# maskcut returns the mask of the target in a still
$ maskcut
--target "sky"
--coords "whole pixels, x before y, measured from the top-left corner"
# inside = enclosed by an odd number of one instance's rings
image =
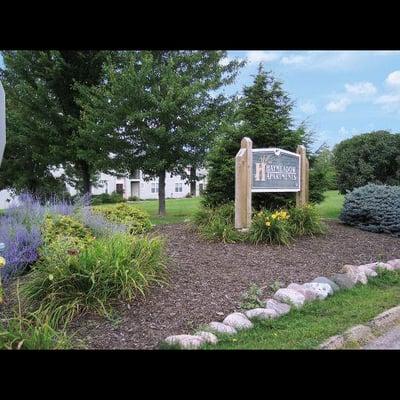
[[[258,64],[261,62],[266,70],[270,71],[283,83],[283,87],[295,104],[293,115],[296,124],[306,121],[307,125],[314,133],[314,150],[324,143],[331,147],[342,140],[357,134],[378,130],[387,130],[391,132],[400,132],[400,51],[253,51],[228,51],[226,61],[237,58],[248,62],[241,70],[234,84],[224,90],[226,94],[240,94],[244,86],[251,84],[257,71]],[[0,55],[0,67],[4,65]]]
[[[335,144],[354,135],[375,130],[387,130],[394,133],[400,132],[400,51],[228,51],[227,61],[235,58],[248,61],[238,76],[235,83],[225,90],[226,94],[241,93],[243,86],[251,85],[260,62],[264,65],[265,70],[272,71],[275,77],[283,83],[283,88],[295,102],[293,113],[295,124],[306,121],[307,125],[315,134],[314,150],[324,143],[331,147]]]

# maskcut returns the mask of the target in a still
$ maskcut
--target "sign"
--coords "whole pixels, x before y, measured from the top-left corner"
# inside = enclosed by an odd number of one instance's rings
[[[267,148],[265,149],[253,149],[252,162],[252,192],[296,192],[300,191],[300,155],[282,149],[274,148]]]
[[[6,142],[6,138],[5,111],[5,95],[3,87],[0,81],[0,166],[2,161]]]
[[[241,230],[248,230],[251,224],[252,210],[252,193],[263,192],[295,192],[296,196],[296,206],[302,206],[308,203],[309,173],[309,165],[307,160],[305,147],[301,145],[297,146],[296,154],[279,148],[252,149],[252,142],[250,138],[244,137],[241,142],[241,148],[238,152],[235,158],[235,228]]]

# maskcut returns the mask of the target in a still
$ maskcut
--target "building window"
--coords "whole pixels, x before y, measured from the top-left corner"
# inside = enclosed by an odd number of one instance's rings
[[[204,191],[204,185],[205,184],[201,183],[199,185],[199,194],[202,195]]]
[[[116,192],[119,194],[123,194],[124,190],[123,188],[123,184],[117,183],[116,186]]]
[[[182,183],[175,183],[175,192],[182,192],[182,187],[183,187]]]
[[[158,193],[159,189],[159,184],[157,183],[151,183],[151,193]]]

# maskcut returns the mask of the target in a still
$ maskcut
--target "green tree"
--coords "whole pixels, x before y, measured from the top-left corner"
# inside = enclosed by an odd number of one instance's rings
[[[394,185],[400,185],[400,134],[392,134],[386,131],[376,131],[354,136],[337,144],[334,149],[334,164],[336,169],[338,186],[340,192],[344,194],[347,191],[370,183]]]
[[[59,186],[64,187],[63,179],[75,185],[83,192],[90,192],[92,181],[98,171],[113,163],[109,156],[113,143],[107,136],[92,135],[81,129],[82,105],[80,94],[82,87],[90,87],[98,85],[103,79],[103,66],[110,57],[118,57],[118,52],[100,51],[66,51],[3,51],[4,68],[0,72],[6,94],[7,112],[7,133],[8,143],[1,175],[1,185],[19,190],[29,190],[39,194],[45,186],[49,190]],[[66,174],[60,179],[55,179],[51,173],[52,168],[63,166]]]
[[[220,123],[220,118],[227,106],[224,96],[215,94],[216,90],[232,82],[242,64],[236,61],[224,63],[226,52],[222,51],[134,51],[124,53],[124,62],[120,65],[110,64],[107,69],[104,83],[101,87],[83,91],[85,99],[85,127],[90,132],[107,132],[119,139],[114,152],[120,168],[130,171],[141,169],[148,179],[158,177],[159,183],[159,215],[165,215],[165,179],[167,174],[187,176],[186,167],[200,164]]]
[[[291,115],[293,104],[288,95],[282,88],[282,83],[275,79],[271,72],[265,72],[260,64],[258,72],[252,85],[244,88],[242,97],[235,102],[234,110],[224,122],[223,131],[215,145],[207,157],[208,175],[208,181],[204,201],[206,205],[215,206],[234,200],[235,182],[235,157],[240,147],[241,140],[245,135],[253,140],[253,148],[278,147],[295,152],[298,145],[303,144],[309,147],[312,139],[304,124],[294,128]],[[261,193],[254,193],[252,197],[253,205],[256,209],[263,207],[275,207],[285,204],[294,199],[293,194]]]

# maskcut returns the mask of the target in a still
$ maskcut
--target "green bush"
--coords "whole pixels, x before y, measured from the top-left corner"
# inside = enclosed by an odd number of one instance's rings
[[[400,186],[390,186],[384,185],[368,184],[368,185],[358,188],[346,194],[343,207],[340,218],[345,224],[352,225],[364,230],[378,233],[382,232],[394,234],[400,237]]]
[[[337,144],[334,149],[334,163],[337,174],[338,189],[343,194],[350,190],[366,185],[369,183],[393,185],[400,185],[400,134],[394,134],[384,131],[378,131],[355,136]]]
[[[114,206],[97,206],[92,208],[94,212],[103,214],[109,221],[125,225],[129,228],[129,233],[134,234],[139,234],[144,233],[150,230],[152,226],[150,219],[149,214],[142,210],[134,206],[124,203],[122,204],[118,204]]]
[[[94,240],[94,237],[89,228],[85,227],[82,223],[70,216],[62,215],[47,215],[42,226],[42,237],[45,245],[49,245],[54,242],[62,241],[68,244],[68,248],[75,248],[79,250],[86,246]]]
[[[110,193],[112,194],[105,193],[98,195],[92,195],[91,198],[91,204],[93,205],[108,204],[112,204],[124,202],[126,201],[123,197],[123,195],[116,192]]]
[[[111,311],[113,302],[119,300],[130,301],[139,293],[144,295],[147,288],[153,283],[162,282],[165,276],[165,265],[164,244],[162,240],[158,238],[151,239],[135,237],[125,234],[117,234],[108,238],[98,239],[78,253],[73,255],[67,254],[63,242],[59,242],[59,247],[50,249],[45,246],[42,259],[36,263],[31,273],[30,278],[21,288],[21,294],[28,305],[38,308],[38,312],[54,326],[69,322],[76,316],[91,310],[102,315],[108,315]]]
[[[287,211],[282,210],[273,212],[266,210],[258,212],[253,218],[248,235],[248,238],[251,243],[257,244],[261,242],[266,242],[272,244],[281,244],[285,245],[289,244],[292,238],[292,234],[288,220],[290,217]]]
[[[138,196],[130,196],[128,199],[128,201],[139,201],[140,200]]]
[[[290,215],[289,222],[291,233],[292,231],[293,236],[312,235],[316,235],[321,234],[326,232],[325,226],[322,222],[318,211],[316,207],[310,204],[308,204],[302,207],[294,207],[288,210]]]
[[[194,222],[197,226],[201,235],[208,240],[215,241],[222,241],[225,243],[234,243],[243,240],[243,235],[238,232],[234,227],[234,205],[230,203],[214,208],[202,206],[194,215]]]

